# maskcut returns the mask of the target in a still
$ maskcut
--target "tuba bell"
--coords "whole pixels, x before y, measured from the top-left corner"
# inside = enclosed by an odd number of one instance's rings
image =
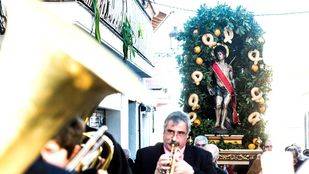
[[[44,144],[70,120],[76,116],[85,115],[89,115],[104,97],[108,95],[119,91],[119,83],[111,82],[110,74],[104,73],[100,77],[95,73],[88,69],[96,66],[97,62],[93,61],[100,59],[108,66],[114,65],[115,69],[120,66],[118,62],[107,62],[112,60],[106,58],[102,47],[95,40],[90,38],[86,33],[50,14],[46,12],[39,2],[28,0],[21,0],[17,5],[15,1],[7,1],[7,8],[8,20],[6,33],[1,46],[0,59],[0,77],[1,81],[0,96],[1,113],[0,117],[3,122],[0,128],[0,173],[11,174],[21,174],[35,160]],[[118,81],[120,76],[116,75],[113,78]]]

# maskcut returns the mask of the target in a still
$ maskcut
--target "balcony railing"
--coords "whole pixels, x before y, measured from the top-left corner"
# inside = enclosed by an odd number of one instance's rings
[[[100,13],[100,18],[103,20],[109,25],[120,35],[123,22],[126,16],[130,23],[132,29],[134,33],[134,47],[148,59],[152,57],[152,51],[150,45],[152,38],[153,31],[150,18],[143,9],[143,7],[135,0],[98,0],[99,11]],[[93,0],[79,0],[87,6],[93,11]],[[141,33],[140,37],[138,33]]]

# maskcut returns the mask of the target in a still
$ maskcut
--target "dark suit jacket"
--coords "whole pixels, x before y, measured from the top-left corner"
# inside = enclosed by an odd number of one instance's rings
[[[134,168],[134,174],[154,174],[155,168],[156,170],[156,165],[159,158],[164,152],[163,143],[159,143],[154,146],[151,146],[140,149],[137,151],[135,163]],[[186,147],[184,153],[184,160],[193,167],[194,171],[195,174],[214,174],[216,173],[212,161],[212,157],[211,153],[202,149],[201,148],[189,145],[186,145]]]
[[[35,162],[30,166],[24,174],[76,174],[73,172],[69,172],[64,169],[58,167],[48,163],[43,160],[41,156],[39,156]]]
[[[219,174],[226,174],[228,173],[219,167],[215,167],[216,173]]]

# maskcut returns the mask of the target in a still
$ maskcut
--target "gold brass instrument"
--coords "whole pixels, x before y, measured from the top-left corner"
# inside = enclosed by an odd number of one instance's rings
[[[120,92],[128,96],[135,96],[136,91],[145,91],[139,80],[129,67],[125,65],[121,59],[117,58],[114,52],[104,44],[100,44],[86,32],[66,21],[62,20],[63,16],[52,12],[36,0],[7,0],[5,4],[8,18],[6,32],[1,45],[0,58],[0,100],[1,112],[0,117],[1,121],[0,130],[0,174],[21,174],[37,158],[43,145],[52,137],[70,120],[76,116],[90,115],[105,96],[115,93]]]
[[[108,154],[109,154],[107,158],[106,158],[104,163],[103,166],[98,168],[98,169],[103,171],[104,174],[106,173],[107,174],[107,170],[113,157],[114,151],[114,147],[113,143],[108,137],[104,135],[103,137],[105,141],[105,143],[107,143],[108,150]]]
[[[172,140],[171,144],[172,146],[171,151],[171,155],[170,159],[171,157],[171,162],[170,167],[171,165],[170,171],[169,169],[168,174],[172,174],[174,173],[176,158],[176,152],[178,149],[179,143],[173,140]]]
[[[108,168],[113,156],[114,152],[114,147],[113,143],[104,133],[107,129],[106,125],[101,127],[101,128],[96,131],[93,135],[90,135],[90,139],[87,142],[75,157],[67,164],[66,169],[66,170],[71,171],[78,170],[82,171],[90,167],[103,170],[104,173],[107,173],[107,168]],[[101,163],[99,159],[100,157],[100,152],[102,152],[102,150],[107,150],[105,149],[100,149],[103,143],[106,143],[108,148],[108,155],[101,168]]]
[[[171,153],[169,158],[170,164],[169,162],[170,169],[168,170],[160,171],[160,173],[165,174],[173,174],[175,169],[176,157],[177,154],[176,153],[179,149],[179,143],[173,140],[172,140],[170,144],[171,144]]]
[[[6,34],[1,46],[0,59],[0,78],[1,82],[0,91],[1,118],[2,122],[0,126],[0,174],[20,174],[35,160],[44,144],[73,117],[83,115],[89,115],[105,96],[119,91],[127,93],[125,84],[134,83],[138,80],[132,80],[133,75],[124,77],[119,74],[119,68],[126,74],[130,74],[120,60],[114,59],[108,49],[99,44],[86,33],[50,14],[38,2],[26,0],[17,1],[7,1],[8,20]],[[99,61],[103,62],[106,67],[97,66]]]

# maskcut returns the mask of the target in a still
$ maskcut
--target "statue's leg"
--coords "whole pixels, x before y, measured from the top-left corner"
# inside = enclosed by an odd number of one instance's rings
[[[223,100],[222,96],[216,96],[216,110],[215,108],[216,116],[216,120],[215,127],[218,127],[220,124],[221,111],[222,101]]]
[[[224,98],[224,101],[222,111],[222,118],[221,127],[222,129],[226,129],[226,127],[224,125],[226,119],[227,113],[227,108],[229,103],[231,99],[231,95],[230,94],[226,94],[228,95]]]

